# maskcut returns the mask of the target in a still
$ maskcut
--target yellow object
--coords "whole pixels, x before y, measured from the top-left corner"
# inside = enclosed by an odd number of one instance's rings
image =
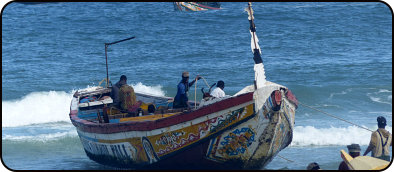
[[[153,103],[146,103],[142,102],[142,105],[141,103],[140,108],[144,111],[148,111],[148,106],[152,104]],[[155,107],[156,110],[156,106],[153,104]]]
[[[106,87],[105,85],[106,89],[108,87],[107,83],[108,83],[106,78],[104,78],[104,79],[100,81],[98,86],[101,86],[102,82],[106,81]]]
[[[127,110],[133,107],[134,104],[135,106],[136,100],[136,96],[133,87],[126,84],[120,88],[119,95],[120,105],[121,109],[126,110]]]
[[[390,163],[391,162],[387,161],[372,157],[368,156],[359,156],[354,158],[352,157],[347,153],[343,150],[341,150],[341,156],[345,163],[348,165],[349,169],[354,170],[381,170],[387,167]]]
[[[177,112],[175,113],[170,113],[164,114],[148,115],[136,117],[121,118],[119,121],[119,122],[134,121],[153,121],[161,118],[165,118],[182,112]]]

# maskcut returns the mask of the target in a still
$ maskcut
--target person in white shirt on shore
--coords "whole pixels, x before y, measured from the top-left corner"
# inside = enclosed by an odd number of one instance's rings
[[[221,80],[217,82],[217,86],[210,94],[212,97],[219,98],[225,97],[225,92],[223,91],[224,87],[224,82]]]

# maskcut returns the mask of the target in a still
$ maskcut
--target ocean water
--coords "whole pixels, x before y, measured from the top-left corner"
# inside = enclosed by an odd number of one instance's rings
[[[175,12],[171,2],[71,2],[26,4],[13,2],[3,8],[2,19],[2,160],[7,167],[14,170],[86,170],[113,169],[90,160],[85,154],[75,129],[68,116],[72,94],[78,89],[95,86],[106,76],[104,44],[133,36],[136,39],[109,46],[108,53],[110,79],[114,84],[123,73],[136,91],[166,96],[174,96],[182,71],[189,71],[192,78],[198,75],[203,76],[209,84],[223,80],[226,94],[233,95],[244,87],[253,84],[254,74],[247,13],[243,11],[247,2],[222,2],[222,10],[195,12]],[[387,129],[392,133],[392,14],[389,6],[380,2],[254,2],[256,31],[260,41],[267,80],[286,86],[293,92],[300,102],[373,130],[377,129],[376,120],[377,116],[384,116],[388,121]],[[303,170],[311,162],[318,162],[323,169],[336,170],[341,161],[340,150],[352,143],[360,143],[363,154],[369,142],[371,132],[300,105],[297,110],[293,141],[265,169],[280,169]],[[202,97],[200,89],[207,86],[201,79],[197,84],[197,101]],[[194,85],[189,94],[189,99],[195,100]]]

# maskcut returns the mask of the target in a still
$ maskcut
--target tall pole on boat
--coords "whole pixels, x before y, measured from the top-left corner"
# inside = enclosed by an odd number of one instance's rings
[[[258,43],[259,41],[257,37],[256,32],[254,21],[253,10],[251,6],[252,6],[250,1],[248,4],[248,7],[244,10],[248,12],[248,18],[250,25],[251,42],[251,46],[252,52],[254,56],[253,58],[255,63],[254,67],[255,75],[255,88],[256,90],[264,86],[266,79],[264,67],[262,58],[261,57],[261,50]]]
[[[107,76],[106,81],[108,82],[106,82],[107,84],[107,88],[109,85],[109,80],[108,67],[107,48],[108,46],[114,44],[118,43],[132,39],[136,38],[134,36],[132,37],[121,40],[109,43],[105,43],[105,48],[106,64],[106,72]]]
[[[256,32],[255,27],[254,20],[253,11],[251,7],[251,2],[248,2],[249,15],[250,19],[249,18],[250,24],[250,29],[253,35],[253,41],[255,49],[257,47],[255,35],[255,30]]]
[[[105,45],[105,49],[106,63],[106,75],[107,73],[106,82],[106,86],[108,89],[109,83],[108,67],[107,54],[107,49],[108,45],[106,43]]]

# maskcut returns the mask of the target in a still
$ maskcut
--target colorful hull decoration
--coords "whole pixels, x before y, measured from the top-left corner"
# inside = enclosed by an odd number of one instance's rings
[[[161,160],[168,159],[164,165],[177,165],[177,161],[169,161],[174,157],[182,156],[184,166],[191,166],[187,162],[203,166],[214,167],[234,165],[233,168],[257,168],[264,167],[281,150],[291,143],[296,104],[288,100],[285,92],[287,88],[277,85],[278,89],[271,92],[280,92],[282,97],[279,110],[273,111],[273,97],[269,95],[262,109],[256,110],[252,92],[246,92],[214,103],[189,112],[176,113],[170,116],[160,114],[138,117],[125,117],[134,119],[122,122],[104,123],[99,121],[99,117],[104,118],[102,111],[104,104],[85,107],[79,103],[80,97],[84,97],[91,92],[78,91],[79,96],[72,98],[70,117],[72,122],[75,126],[85,151],[90,158],[100,163],[113,166],[130,167],[140,167],[152,164],[160,164]],[[190,154],[185,150],[190,149],[198,146],[201,163],[194,160],[196,153]],[[96,94],[108,94],[109,89],[97,87]],[[171,99],[164,97],[158,97],[150,96],[151,102],[160,102],[160,99]],[[97,112],[90,115],[90,119],[82,112],[86,111]],[[150,95],[143,95],[145,101]],[[137,95],[141,101],[142,93]],[[97,118],[91,119],[92,115]]]
[[[122,113],[111,108],[112,100],[109,96],[112,88],[93,87],[79,90],[75,93],[70,106],[70,118],[77,131],[87,156],[91,159],[105,165],[136,168],[153,167],[164,167],[177,168],[182,166],[186,168],[256,168],[260,169],[266,166],[279,152],[290,144],[292,139],[295,120],[295,113],[298,103],[296,98],[288,88],[265,80],[265,76],[256,36],[253,21],[253,16],[249,5],[249,18],[251,25],[251,30],[255,64],[255,84],[246,87],[234,95],[208,101],[202,105],[190,103],[197,106],[188,111],[181,109],[172,109],[172,98],[136,93],[137,100],[142,101],[141,107],[143,111],[147,104],[154,104],[157,110],[155,114],[143,116],[131,116],[127,113]]]
[[[220,7],[220,3],[218,2],[174,2],[174,6],[175,10],[182,11],[202,11],[213,10],[217,10],[221,9]]]

